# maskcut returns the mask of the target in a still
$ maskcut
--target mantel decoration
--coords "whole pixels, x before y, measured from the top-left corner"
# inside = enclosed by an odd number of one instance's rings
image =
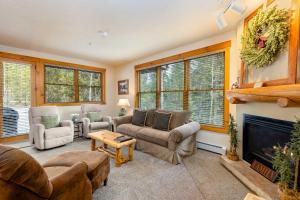
[[[228,133],[230,137],[230,148],[227,154],[228,159],[235,161],[237,161],[239,160],[239,156],[237,154],[238,142],[238,138],[237,133],[238,133],[237,129],[237,125],[235,121],[235,120],[231,114],[230,113],[229,119],[230,117],[229,122]]]
[[[273,166],[280,176],[279,181],[279,192],[280,200],[300,200],[300,186],[298,181],[299,179],[299,174],[300,168],[299,170],[300,154],[300,121],[298,118],[297,121],[294,125],[294,130],[292,131],[291,140],[285,147],[275,147],[275,156],[273,162]]]
[[[272,7],[265,10],[262,9],[258,11],[257,15],[252,18],[248,23],[245,28],[242,38],[242,49],[240,55],[243,62],[250,66],[258,68],[262,68],[267,66],[274,62],[278,55],[282,51],[286,48],[286,44],[289,38],[290,27],[291,13],[290,9],[280,9],[276,7]]]

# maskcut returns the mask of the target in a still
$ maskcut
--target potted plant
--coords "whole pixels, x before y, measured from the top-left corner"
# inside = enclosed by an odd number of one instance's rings
[[[238,138],[237,133],[238,133],[237,129],[237,125],[235,121],[235,120],[231,114],[229,116],[230,119],[229,120],[228,134],[230,135],[230,148],[227,154],[228,159],[235,161],[239,160],[239,156],[237,154],[238,142]]]
[[[294,126],[294,130],[290,133],[292,133],[291,137],[291,141],[283,148],[279,146],[275,148],[275,154],[273,162],[273,166],[276,171],[279,175],[279,192],[280,200],[300,200],[299,183],[298,184],[299,172],[300,148],[300,121],[298,118]]]

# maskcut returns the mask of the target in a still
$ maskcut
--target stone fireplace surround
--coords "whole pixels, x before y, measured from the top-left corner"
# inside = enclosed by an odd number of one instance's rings
[[[273,146],[278,145],[284,146],[290,139],[290,133],[293,128],[293,122],[287,121],[252,115],[244,114],[243,117],[243,131],[242,135],[243,137],[242,160],[236,162],[228,160],[226,156],[222,156],[220,161],[223,165],[251,190],[260,196],[264,197],[266,199],[278,199],[277,185],[268,180],[264,177],[249,167],[251,163],[255,158],[258,161],[271,168],[272,166],[271,162],[273,153]]]

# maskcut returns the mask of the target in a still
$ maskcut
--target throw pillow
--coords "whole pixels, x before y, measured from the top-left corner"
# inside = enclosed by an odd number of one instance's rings
[[[87,116],[90,120],[90,122],[100,122],[102,119],[101,112],[89,112],[88,111]]]
[[[154,116],[156,109],[149,109],[148,111],[147,109],[147,114],[146,121],[145,125],[149,127],[152,127],[153,126]]]
[[[190,118],[191,116],[191,112],[187,111],[172,111],[162,110],[158,110],[158,112],[171,113],[172,113],[172,117],[170,123],[170,130],[171,130],[178,127],[183,125],[187,123],[189,123]]]
[[[147,113],[147,111],[135,110],[134,109],[134,113],[132,119],[132,124],[139,126],[144,126],[145,124]]]
[[[59,116],[41,116],[41,123],[46,127],[44,128],[48,129],[52,128],[57,127],[59,126],[58,117]]]
[[[172,115],[172,113],[156,112],[155,111],[154,117],[153,128],[165,131],[169,131],[170,127],[170,122]]]

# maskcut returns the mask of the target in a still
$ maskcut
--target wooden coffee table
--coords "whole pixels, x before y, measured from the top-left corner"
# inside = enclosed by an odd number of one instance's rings
[[[114,141],[114,139],[120,136],[122,136],[122,134],[106,130],[102,130],[97,132],[89,133],[89,135],[91,138],[91,150],[94,151],[96,150],[107,153],[112,157],[115,158],[115,165],[116,167],[120,167],[123,163],[130,161],[133,159],[133,146],[136,142],[136,139],[132,139],[121,143]],[[121,150],[122,147],[128,147],[128,156],[123,156]],[[100,141],[104,145],[102,146],[96,147],[96,141]],[[114,151],[108,150],[108,146],[112,147],[116,150]]]

